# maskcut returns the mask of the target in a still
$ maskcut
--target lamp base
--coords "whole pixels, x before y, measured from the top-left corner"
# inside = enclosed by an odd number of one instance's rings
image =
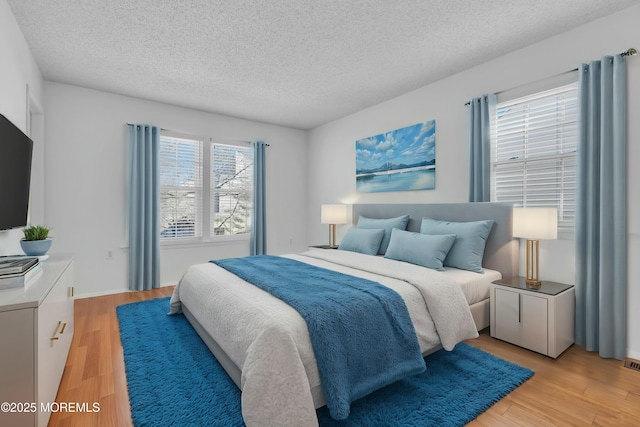
[[[541,281],[537,280],[531,279],[526,278],[525,281],[526,287],[530,289],[539,289],[541,286]]]
[[[526,277],[525,282],[528,288],[538,289],[540,287],[541,283],[538,277],[538,264],[539,244],[539,240],[534,240],[528,239],[526,243]]]
[[[335,245],[336,239],[336,224],[329,224],[329,246],[332,248],[337,247],[336,243]]]

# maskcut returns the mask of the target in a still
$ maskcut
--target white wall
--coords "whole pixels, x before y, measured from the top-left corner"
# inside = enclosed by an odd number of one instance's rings
[[[27,92],[29,95],[31,106],[39,109],[42,104],[42,90],[43,80],[39,69],[16,22],[11,10],[5,0],[0,0],[0,112],[24,132],[29,133],[27,122]],[[34,160],[32,168],[32,177],[31,194],[32,198],[30,216],[33,223],[44,221],[43,180],[44,137],[42,131],[42,114],[36,117],[35,132],[31,136],[34,141]],[[23,235],[19,229],[9,231],[0,231],[0,255],[22,253],[18,242]]]
[[[631,8],[494,60],[310,131],[309,148],[309,205],[310,243],[326,242],[326,227],[320,224],[320,204],[325,203],[384,203],[463,202],[468,199],[468,153],[465,102],[479,95],[504,91],[564,73],[575,68],[581,63],[599,59],[604,55],[622,52],[631,47],[640,48],[640,5]],[[436,147],[437,165],[435,190],[406,192],[357,194],[355,187],[355,140],[424,121],[436,119]],[[640,282],[630,279],[640,276],[640,265],[633,261],[640,258],[640,195],[632,184],[640,181],[640,170],[633,166],[640,162],[640,84],[640,56],[628,58],[629,174],[629,309],[628,321],[629,329],[628,352],[630,357],[640,358],[640,330],[632,330],[630,326],[640,324]],[[541,279],[574,283],[574,243],[569,240],[540,242]],[[339,234],[343,234],[346,227],[339,227]]]
[[[218,115],[57,83],[45,82],[46,131],[48,147],[46,161],[46,201],[47,223],[51,226],[54,239],[52,252],[71,252],[76,258],[77,293],[82,297],[126,290],[127,254],[125,247],[128,130],[126,123],[149,123],[180,133],[244,140],[263,140],[271,144],[267,151],[267,248],[269,253],[276,254],[295,252],[304,249],[307,241],[306,212],[307,201],[306,190],[307,133],[302,131]],[[197,246],[161,248],[161,283],[167,284],[177,282],[188,265],[217,258],[249,255],[248,241]],[[110,250],[113,258],[107,258]]]

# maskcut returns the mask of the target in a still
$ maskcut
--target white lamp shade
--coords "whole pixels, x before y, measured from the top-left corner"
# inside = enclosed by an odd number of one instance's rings
[[[525,238],[533,240],[548,239],[557,239],[557,208],[513,208],[513,237]]]
[[[327,204],[321,206],[321,224],[347,224],[347,205],[341,204]]]

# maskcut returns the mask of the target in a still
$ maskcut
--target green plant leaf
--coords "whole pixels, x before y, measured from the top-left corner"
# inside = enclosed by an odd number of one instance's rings
[[[33,225],[23,229],[24,236],[26,241],[44,240],[48,238],[49,228],[43,225]]]

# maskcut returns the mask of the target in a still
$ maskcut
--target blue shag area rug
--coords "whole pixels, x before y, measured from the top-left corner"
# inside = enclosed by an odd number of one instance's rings
[[[168,316],[169,297],[117,306],[133,422],[134,426],[243,426],[240,403],[240,392],[183,315]],[[441,350],[426,357],[427,372],[397,382],[353,403],[349,419],[339,421],[332,420],[326,407],[317,410],[320,426],[462,426],[474,419],[533,375],[533,371],[506,361],[461,342],[451,353]]]

